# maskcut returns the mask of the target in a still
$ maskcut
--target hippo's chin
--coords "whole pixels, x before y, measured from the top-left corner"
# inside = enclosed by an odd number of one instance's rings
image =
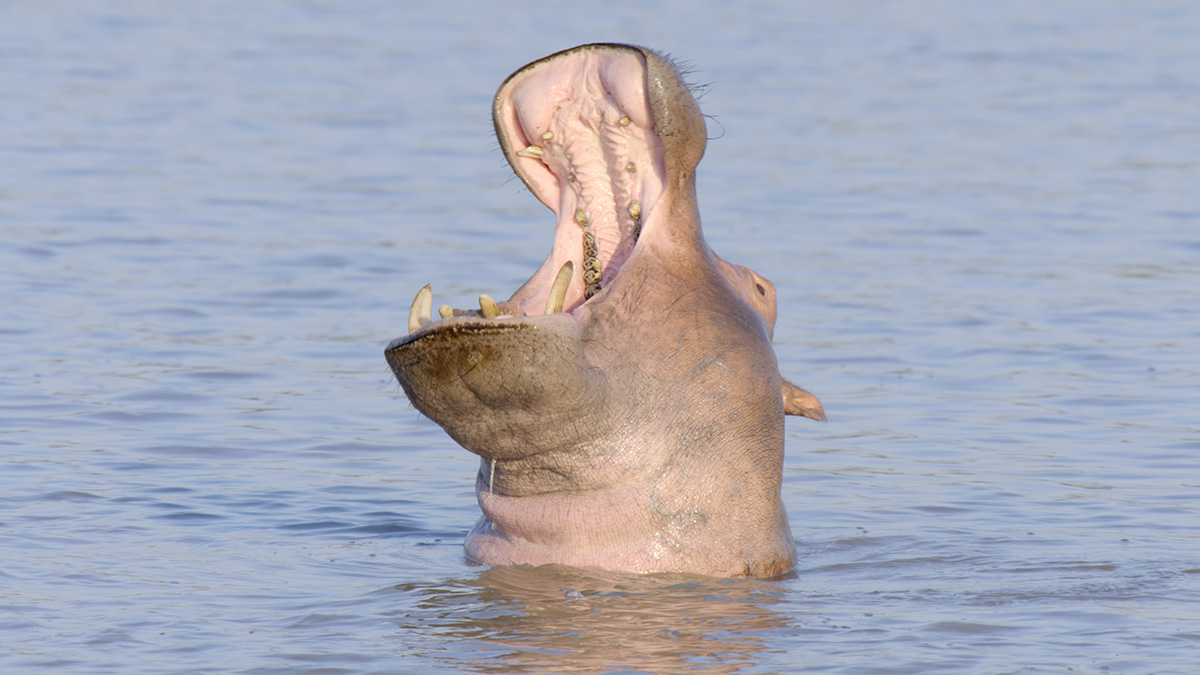
[[[466,552],[483,563],[565,564],[642,572],[673,571],[723,575],[771,576],[787,571],[795,561],[794,547],[780,496],[784,412],[824,419],[816,398],[780,378],[770,341],[775,315],[774,288],[764,277],[716,257],[702,239],[693,174],[706,146],[704,119],[674,66],[651,50],[603,43],[560,52],[520,69],[500,87],[494,109],[497,136],[509,162],[531,191],[557,215],[554,244],[544,264],[508,300],[498,303],[481,295],[479,310],[440,309],[434,321],[429,286],[419,292],[410,312],[410,334],[388,345],[387,360],[413,406],[443,427],[459,444],[483,458],[476,488],[483,516],[468,538]]]

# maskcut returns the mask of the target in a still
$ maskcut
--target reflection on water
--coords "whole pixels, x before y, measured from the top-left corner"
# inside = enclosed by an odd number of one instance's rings
[[[642,577],[554,567],[512,566],[485,569],[474,579],[460,580],[450,587],[432,587],[421,584],[401,584],[395,590],[417,596],[416,609],[397,621],[402,630],[432,630],[445,637],[460,640],[484,640],[494,656],[466,661],[458,665],[473,672],[571,673],[590,674],[622,669],[656,673],[733,673],[762,660],[762,651],[771,649],[770,637],[788,629],[790,619],[772,609],[780,600],[781,589],[774,581],[720,580],[659,575]]]

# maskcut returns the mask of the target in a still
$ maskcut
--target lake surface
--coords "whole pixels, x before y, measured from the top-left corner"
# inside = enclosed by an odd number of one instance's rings
[[[109,673],[1200,673],[1200,4],[1177,2],[681,2],[545,3],[199,2],[69,1],[0,6],[0,672]],[[490,98],[502,79],[526,62],[579,43],[616,40],[665,49],[692,65],[712,136],[698,185],[708,241],[726,259],[751,266],[778,285],[780,314],[775,343],[783,374],[822,397],[829,422],[789,419],[783,491],[801,561],[783,580],[737,580],[473,566],[460,546],[478,514],[472,487],[479,462],[408,405],[382,359],[383,346],[404,332],[414,292],[432,282],[436,301],[465,307],[481,292],[507,297],[546,256],[553,218],[511,175],[490,134]]]

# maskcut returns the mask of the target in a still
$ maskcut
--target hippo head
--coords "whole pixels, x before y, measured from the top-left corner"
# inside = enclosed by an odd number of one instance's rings
[[[776,312],[774,286],[753,271],[717,258],[702,237],[694,174],[706,146],[705,120],[678,70],[665,58],[644,48],[598,43],[559,52],[518,70],[498,89],[493,112],[498,142],[518,176],[557,217],[553,247],[542,266],[505,302],[481,296],[479,310],[440,309],[434,321],[429,286],[419,291],[410,311],[409,334],[386,347],[386,358],[411,403],[482,460],[475,487],[483,515],[464,544],[468,557],[486,564],[560,564],[637,572],[683,572],[727,576],[769,576],[787,572],[795,562],[795,548],[780,495],[785,412],[823,420],[821,405],[811,394],[781,379],[770,342]]]

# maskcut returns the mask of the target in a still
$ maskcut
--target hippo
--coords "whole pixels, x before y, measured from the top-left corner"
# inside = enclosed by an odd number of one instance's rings
[[[776,315],[776,289],[760,274],[717,257],[702,237],[694,174],[707,145],[705,119],[679,70],[667,57],[646,48],[608,43],[583,45],[550,55],[518,70],[499,87],[492,110],[496,136],[517,177],[556,215],[553,246],[544,263],[504,302],[481,294],[478,309],[440,307],[434,320],[430,285],[419,290],[409,312],[409,333],[386,346],[385,358],[411,404],[481,460],[475,488],[482,515],[465,540],[465,555],[482,564],[562,565],[627,572],[769,577],[786,573],[795,565],[796,549],[781,496],[785,413],[824,420],[823,406],[814,395],[781,378],[771,341]]]

